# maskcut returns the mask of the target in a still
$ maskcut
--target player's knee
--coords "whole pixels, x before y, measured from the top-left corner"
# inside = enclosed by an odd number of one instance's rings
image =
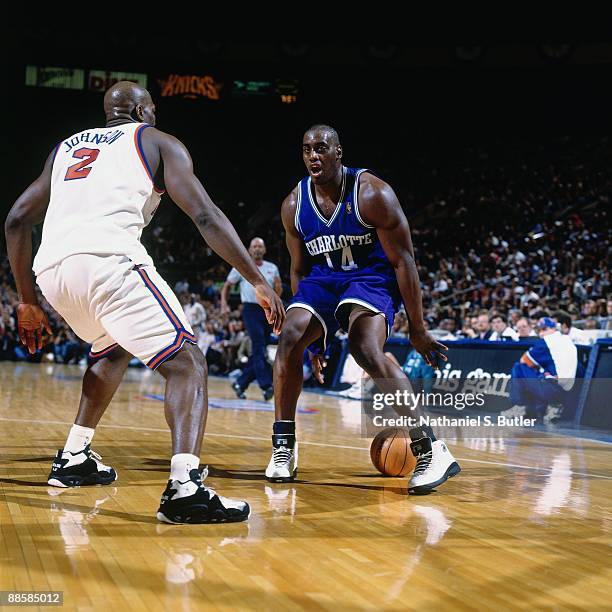
[[[204,355],[198,347],[191,344],[185,344],[176,354],[172,359],[160,366],[159,371],[163,376],[174,375],[189,378],[193,377],[198,380],[204,381],[207,376],[207,365]]]
[[[279,338],[279,342],[278,351],[280,356],[285,356],[296,350],[301,350],[303,353],[303,336],[304,330],[296,325],[289,325],[284,327],[282,333]]]

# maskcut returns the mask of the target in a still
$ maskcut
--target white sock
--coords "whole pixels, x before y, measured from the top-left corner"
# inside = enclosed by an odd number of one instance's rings
[[[84,450],[87,445],[90,444],[95,432],[93,428],[84,427],[74,424],[70,431],[64,447],[64,451],[68,451],[72,453],[77,453]]]
[[[199,457],[186,453],[180,453],[174,455],[171,460],[171,467],[170,480],[178,480],[182,482],[188,481],[190,477],[189,474],[190,470],[199,468]]]

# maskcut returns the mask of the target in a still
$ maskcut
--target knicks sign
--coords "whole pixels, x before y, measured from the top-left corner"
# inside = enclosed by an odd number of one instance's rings
[[[160,85],[162,97],[174,97],[178,96],[189,99],[206,98],[212,100],[219,100],[223,83],[216,81],[214,77],[210,75],[185,75],[172,74],[158,79]]]

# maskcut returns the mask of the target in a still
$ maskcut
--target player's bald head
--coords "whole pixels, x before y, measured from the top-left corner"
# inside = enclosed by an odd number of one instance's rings
[[[119,81],[106,91],[104,98],[104,111],[107,119],[127,115],[132,116],[135,109],[140,106],[145,107],[152,105],[152,100],[148,91],[144,88],[136,83],[128,81]]]
[[[254,237],[251,241],[249,247],[249,252],[253,258],[257,261],[261,261],[266,253],[266,249],[265,244],[263,239],[259,237]]]
[[[250,243],[250,247],[256,246],[260,246],[265,248],[265,244],[264,240],[260,237],[254,237],[251,241]]]
[[[315,124],[306,131],[304,135],[304,140],[306,140],[310,137],[323,138],[329,145],[334,146],[340,145],[339,137],[337,131],[331,126],[324,124]]]

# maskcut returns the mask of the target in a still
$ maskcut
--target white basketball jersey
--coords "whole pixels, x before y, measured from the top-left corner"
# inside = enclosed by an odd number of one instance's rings
[[[150,125],[141,123],[127,123],[112,127],[92,128],[76,134],[58,144],[53,162],[50,200],[43,227],[41,244],[32,266],[36,275],[53,266],[69,256],[82,253],[102,255],[125,255],[137,264],[152,265],[153,262],[140,241],[142,230],[150,221],[158,205],[163,192],[155,188],[152,174],[141,144],[142,133]]]

